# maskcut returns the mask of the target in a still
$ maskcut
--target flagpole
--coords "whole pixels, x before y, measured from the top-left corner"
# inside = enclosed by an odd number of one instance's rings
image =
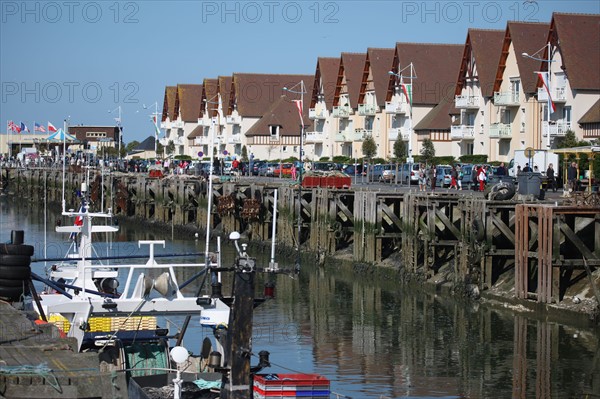
[[[66,135],[64,131],[63,132],[63,152],[62,156],[63,160],[63,169],[62,190],[62,209],[63,215],[66,211],[65,190],[66,164]],[[66,129],[66,126],[67,122],[65,118],[64,123],[64,129]]]

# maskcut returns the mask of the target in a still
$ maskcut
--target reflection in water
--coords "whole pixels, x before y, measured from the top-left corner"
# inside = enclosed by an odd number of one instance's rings
[[[356,398],[444,397],[489,398],[559,398],[600,397],[600,353],[598,349],[598,330],[590,327],[575,327],[536,319],[533,314],[491,309],[478,303],[464,302],[411,287],[399,287],[393,272],[381,270],[356,274],[348,267],[333,264],[321,269],[305,261],[300,275],[294,278],[278,275],[276,299],[256,308],[252,351],[270,350],[273,367],[267,372],[317,372],[332,379],[332,390]],[[0,201],[0,241],[7,241],[14,226],[24,227],[27,242],[44,243],[40,211],[22,208]],[[113,244],[121,254],[137,251],[136,239],[168,239],[160,232],[125,224],[120,236],[128,242]],[[181,239],[167,244],[164,252],[204,252],[204,240]],[[191,350],[198,353],[203,337],[211,333],[192,323],[184,344]],[[226,265],[233,261],[233,252],[224,244]],[[183,281],[195,272],[184,268],[178,280]],[[259,254],[259,265],[267,265],[268,252]],[[167,321],[173,325],[181,325],[182,318],[173,318]],[[256,289],[262,293],[263,276],[259,276]],[[36,244],[36,257],[42,247]],[[202,262],[196,256],[188,261]],[[222,292],[228,293],[227,281]],[[61,242],[54,235],[52,242]],[[280,266],[287,263],[279,259]]]

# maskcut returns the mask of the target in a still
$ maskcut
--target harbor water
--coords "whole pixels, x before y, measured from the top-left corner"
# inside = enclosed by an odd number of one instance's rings
[[[276,297],[255,309],[252,351],[269,350],[272,366],[267,373],[319,373],[331,379],[331,390],[340,397],[371,398],[600,398],[600,370],[599,329],[593,325],[579,322],[560,324],[538,318],[535,313],[517,307],[495,308],[481,302],[468,301],[398,284],[393,271],[354,267],[337,262],[328,263],[323,267],[316,266],[314,261],[304,259],[299,276],[277,275]],[[69,245],[68,237],[55,234],[54,226],[60,217],[56,212],[44,212],[44,205],[34,207],[2,197],[0,201],[0,242],[9,242],[11,229],[25,230],[25,243],[35,246],[35,258],[63,256]],[[171,229],[155,228],[121,221],[121,230],[110,241],[98,242],[98,255],[147,255],[147,248],[138,248],[137,240],[166,240],[166,248],[157,248],[157,253],[204,253],[205,239],[189,234],[177,234],[171,239]],[[197,317],[192,319],[184,340],[184,346],[196,354],[200,351],[203,338],[211,335],[210,330],[200,327]],[[269,249],[249,249],[261,267],[269,263]],[[235,259],[232,243],[223,242],[224,266],[231,265]],[[174,333],[183,323],[182,316],[160,320]],[[33,263],[31,270],[43,276],[49,264]],[[177,258],[178,264],[187,261],[202,263],[203,256],[191,256],[186,259]],[[294,259],[277,259],[281,267],[293,268]],[[257,280],[257,292],[262,292],[263,276]],[[177,277],[182,282],[188,275]]]

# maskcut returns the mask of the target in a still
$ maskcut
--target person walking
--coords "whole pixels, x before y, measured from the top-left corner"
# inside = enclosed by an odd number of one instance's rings
[[[548,187],[552,189],[555,193],[557,190],[555,172],[553,168],[553,164],[551,163],[550,162],[546,171],[546,175],[548,183]]]
[[[432,164],[429,170],[429,173],[428,177],[430,181],[430,183],[431,191],[434,192],[436,187],[436,170],[435,165]]]
[[[454,189],[458,190],[457,181],[458,177],[458,173],[456,167],[457,166],[452,166],[451,173],[451,181],[449,189]]]
[[[576,191],[577,189],[578,176],[577,163],[572,161],[571,166],[568,167],[567,172],[567,178],[569,185],[570,192],[571,191]]]
[[[485,188],[485,184],[487,179],[486,171],[482,165],[478,171],[479,191],[482,192],[483,192]]]
[[[458,190],[462,190],[462,180],[464,176],[463,172],[461,167],[457,167],[458,171],[458,179],[457,177]]]
[[[426,191],[426,174],[425,169],[423,164],[421,164],[419,168],[418,174],[419,190],[420,191]]]
[[[291,176],[293,180],[296,180],[297,178],[296,173],[297,175],[296,165],[297,164],[293,163],[291,169]]]

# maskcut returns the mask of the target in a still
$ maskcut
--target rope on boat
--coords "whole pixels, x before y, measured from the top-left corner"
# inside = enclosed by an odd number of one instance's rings
[[[54,370],[48,367],[46,363],[42,363],[36,366],[32,365],[8,366],[0,366],[0,374],[19,375],[38,375],[44,378],[44,380],[58,392],[62,391],[59,383],[54,374],[53,375]]]

